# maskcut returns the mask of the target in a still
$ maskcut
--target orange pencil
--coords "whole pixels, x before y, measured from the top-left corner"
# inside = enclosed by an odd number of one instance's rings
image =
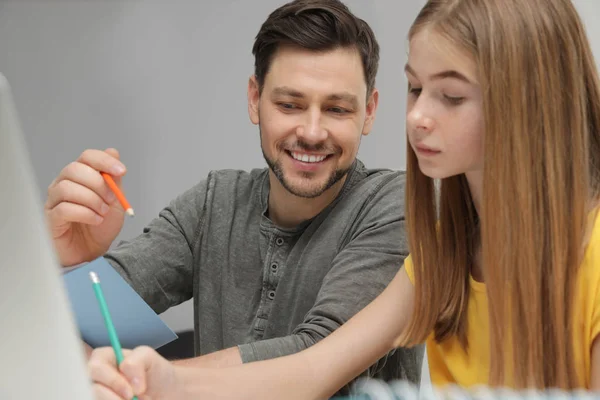
[[[132,208],[126,198],[113,179],[110,175],[104,172],[100,172],[106,182],[113,192],[117,198],[127,214],[132,217],[134,216],[134,212]]]

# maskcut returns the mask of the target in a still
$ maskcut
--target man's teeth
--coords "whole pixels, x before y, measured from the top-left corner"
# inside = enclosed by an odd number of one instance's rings
[[[312,155],[303,154],[301,153],[291,152],[292,157],[297,160],[303,162],[314,163],[323,161],[327,156],[326,155],[322,155],[318,156]]]

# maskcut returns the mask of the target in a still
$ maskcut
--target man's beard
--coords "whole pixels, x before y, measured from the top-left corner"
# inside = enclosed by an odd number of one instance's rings
[[[261,136],[261,148],[265,161],[278,180],[286,190],[296,196],[304,198],[315,198],[321,195],[345,177],[350,170],[351,166],[345,169],[337,169],[332,172],[324,184],[318,187],[295,187],[293,184],[286,179],[282,166],[281,160],[274,160],[269,158],[266,154],[262,145],[262,133]],[[295,149],[307,151],[323,151],[323,145],[309,145],[299,140],[294,147]],[[306,172],[302,174],[308,181],[313,173]],[[278,150],[284,151],[282,148]],[[299,186],[305,186],[303,185],[296,185]]]

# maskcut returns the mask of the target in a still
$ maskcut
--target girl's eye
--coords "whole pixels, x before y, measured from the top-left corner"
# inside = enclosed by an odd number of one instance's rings
[[[463,97],[455,97],[444,95],[445,100],[450,104],[453,105],[459,105],[463,102],[465,98]]]
[[[421,94],[422,88],[412,87],[413,86],[409,87],[409,93],[413,95],[418,97]]]

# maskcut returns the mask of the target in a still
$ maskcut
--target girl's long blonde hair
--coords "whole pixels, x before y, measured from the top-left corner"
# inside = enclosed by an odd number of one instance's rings
[[[587,218],[600,187],[600,94],[596,65],[581,21],[570,0],[429,0],[416,19],[409,33],[409,38],[424,29],[435,31],[459,49],[471,54],[478,70],[483,97],[485,157],[482,208],[477,216],[464,175],[443,179],[438,197],[433,181],[420,172],[415,154],[408,144],[406,211],[409,239],[416,283],[415,315],[401,339],[406,345],[421,342],[433,331],[438,342],[456,334],[468,352],[466,333],[469,278],[477,243],[481,243],[483,272],[489,301],[491,386],[511,384],[516,387],[577,387],[582,377],[576,377],[573,352],[573,301],[578,268],[582,259]],[[512,346],[512,354],[505,355],[506,345]]]

